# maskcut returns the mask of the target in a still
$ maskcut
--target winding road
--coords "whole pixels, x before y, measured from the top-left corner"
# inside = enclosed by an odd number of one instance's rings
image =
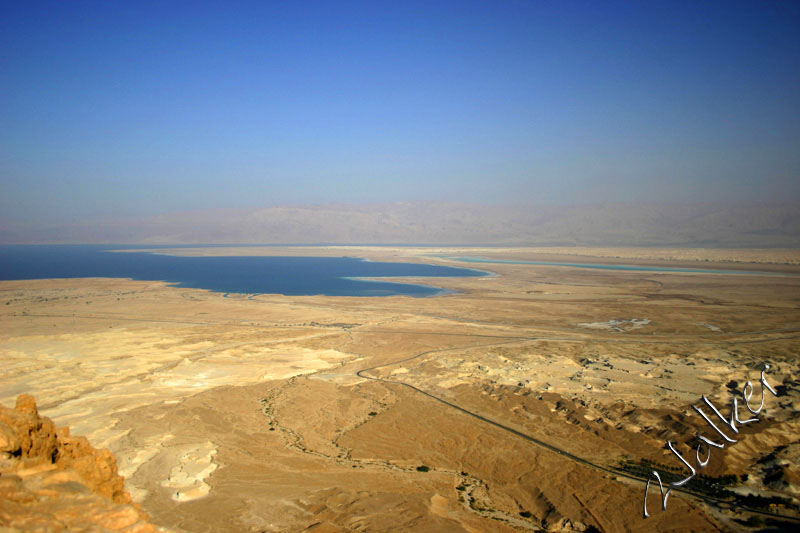
[[[647,479],[635,476],[628,473],[619,471],[597,464],[496,421],[457,405],[408,383],[371,376],[366,373],[382,368],[410,361],[431,354],[468,348],[491,347],[522,341],[539,341],[562,340],[544,337],[510,337],[507,341],[493,343],[474,345],[467,347],[456,347],[428,350],[409,357],[356,371],[356,375],[361,378],[384,383],[402,386],[425,396],[448,407],[521,438],[538,446],[588,467],[610,474],[617,477],[622,477],[645,484]],[[675,486],[673,490],[683,493],[709,504],[724,505],[731,505],[733,501],[716,498]],[[800,523],[800,518],[743,506],[738,507],[749,512],[780,519],[788,520]]]

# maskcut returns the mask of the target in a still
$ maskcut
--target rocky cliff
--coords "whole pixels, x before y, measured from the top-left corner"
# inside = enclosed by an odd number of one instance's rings
[[[28,395],[19,395],[14,410],[0,405],[0,526],[23,531],[99,530],[145,533],[160,531],[148,522],[148,518],[131,500],[124,488],[124,480],[117,472],[116,460],[109,450],[95,450],[84,437],[70,436],[68,428],[57,428],[49,418],[39,416],[34,398]]]

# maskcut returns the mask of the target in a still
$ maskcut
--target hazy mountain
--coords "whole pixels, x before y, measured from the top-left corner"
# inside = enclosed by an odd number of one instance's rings
[[[738,206],[711,204],[670,205],[648,204],[602,204],[560,207],[526,208],[437,203],[393,203],[366,206],[327,205],[177,212],[142,219],[108,220],[51,226],[24,225],[5,222],[0,230],[0,241],[6,243],[124,243],[135,244],[258,243],[425,244],[476,244],[515,245],[535,244],[763,246],[797,247],[800,243],[800,205],[756,205]]]

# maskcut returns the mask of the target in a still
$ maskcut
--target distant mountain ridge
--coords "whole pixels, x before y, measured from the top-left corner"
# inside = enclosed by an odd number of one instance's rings
[[[800,204],[767,205],[675,204],[598,204],[557,207],[519,207],[440,203],[390,203],[362,206],[337,204],[175,212],[147,218],[99,221],[56,226],[7,224],[0,229],[0,242],[8,244],[22,243],[217,244],[432,244],[486,245],[727,246],[800,247]]]

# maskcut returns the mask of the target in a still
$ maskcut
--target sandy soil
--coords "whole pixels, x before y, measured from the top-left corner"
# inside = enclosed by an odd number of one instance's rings
[[[459,293],[424,299],[404,297],[379,298],[236,296],[171,287],[162,283],[101,279],[0,282],[0,402],[8,405],[22,391],[35,395],[42,413],[115,453],[132,494],[159,525],[186,531],[318,531],[375,530],[506,531],[529,529],[631,531],[747,529],[748,512],[721,508],[680,492],[672,495],[665,513],[651,491],[646,521],[641,515],[643,484],[606,470],[626,461],[678,464],[664,445],[670,439],[688,459],[697,434],[719,438],[692,408],[704,394],[727,414],[732,389],[758,380],[761,363],[769,362],[768,381],[781,389],[778,398],[767,392],[759,422],[741,426],[737,443],[713,450],[706,474],[748,476],[733,489],[797,500],[800,478],[797,469],[800,399],[796,381],[800,371],[800,281],[796,251],[564,249],[298,248],[180,249],[181,254],[248,253],[349,256],[460,264],[443,256],[463,255],[530,260],[570,257],[589,262],[643,262],[778,271],[787,276],[718,275],[607,271],[531,265],[481,264],[494,277],[435,279],[434,284]],[[790,515],[792,509],[780,504],[770,511]],[[762,392],[756,384],[753,403]]]

